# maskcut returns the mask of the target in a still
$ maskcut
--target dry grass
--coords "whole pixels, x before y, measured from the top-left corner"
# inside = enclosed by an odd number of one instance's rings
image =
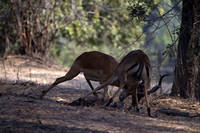
[[[192,118],[188,117],[172,116],[168,116],[155,111],[164,108],[176,109],[193,114],[198,114],[200,111],[200,104],[197,102],[183,99],[160,96],[151,96],[151,100],[152,112],[155,118],[148,117],[146,112],[145,103],[142,99],[140,103],[141,113],[130,112],[125,109],[105,108],[102,105],[98,104],[92,107],[73,107],[68,105],[69,101],[70,103],[88,91],[79,88],[88,88],[81,75],[74,80],[63,84],[49,92],[47,96],[43,99],[33,99],[27,96],[40,94],[41,90],[45,88],[48,83],[52,82],[57,77],[64,75],[66,70],[60,69],[59,71],[58,67],[48,67],[45,64],[32,61],[29,61],[28,65],[20,65],[20,72],[18,71],[20,62],[27,62],[26,58],[20,58],[16,59],[13,57],[7,59],[4,63],[5,68],[1,63],[0,68],[1,72],[0,93],[0,133],[51,133],[93,133],[101,133],[105,132],[116,133],[158,133],[156,132],[169,133],[173,132],[180,133],[196,133],[200,132],[200,121],[199,117]],[[127,98],[126,102],[128,105],[130,101]],[[18,78],[21,82],[15,82]],[[31,82],[26,80],[30,80],[34,82]],[[29,73],[31,68],[31,74]],[[6,73],[6,79],[5,76],[5,71]]]

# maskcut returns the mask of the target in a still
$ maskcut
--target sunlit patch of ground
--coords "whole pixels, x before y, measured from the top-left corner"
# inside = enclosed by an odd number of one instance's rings
[[[36,62],[29,59],[17,58],[16,60],[13,56],[12,58],[4,62],[4,68],[2,64],[0,66],[1,75],[0,88],[0,133],[14,133],[18,132],[23,133],[23,132],[30,133],[40,132],[53,133],[71,132],[80,133],[101,133],[105,132],[116,133],[169,133],[173,132],[176,133],[200,133],[200,117],[189,118],[191,117],[169,116],[155,111],[164,108],[176,109],[193,114],[198,114],[200,111],[200,106],[199,102],[182,99],[163,96],[151,96],[150,98],[152,110],[152,115],[156,116],[154,119],[147,116],[145,104],[143,98],[140,102],[140,113],[130,112],[124,109],[109,108],[105,108],[101,105],[97,105],[90,107],[83,107],[79,106],[75,107],[69,106],[68,103],[78,98],[86,92],[85,88],[89,88],[82,76],[77,77],[75,80],[64,83],[53,89],[42,99],[32,99],[26,95],[36,95],[40,93],[42,89],[46,88],[48,84],[53,82],[58,77],[63,76],[67,71],[58,67]],[[126,99],[126,104],[130,103],[130,99]],[[24,62],[29,62],[27,66],[22,63]],[[19,63],[23,64],[19,70]],[[27,82],[28,79],[35,82]],[[16,80],[20,80],[20,82],[16,82]],[[26,80],[25,83],[21,80]]]

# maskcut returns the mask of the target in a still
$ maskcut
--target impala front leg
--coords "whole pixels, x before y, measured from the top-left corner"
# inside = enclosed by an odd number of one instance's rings
[[[106,104],[105,106],[109,106],[113,101],[114,98],[124,86],[124,84],[120,84],[120,86],[116,92],[114,94],[109,100]]]
[[[63,82],[68,80],[68,77],[64,76],[63,77],[57,78],[54,82],[54,83],[49,86],[47,90],[43,90],[41,95],[40,96],[41,99],[53,88],[57,85]]]

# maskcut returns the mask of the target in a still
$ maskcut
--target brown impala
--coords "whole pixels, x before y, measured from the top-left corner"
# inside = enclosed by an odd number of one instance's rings
[[[48,89],[43,91],[41,97],[41,98],[49,91],[54,87],[59,84],[66,81],[71,80],[77,76],[82,71],[87,82],[92,90],[94,89],[90,81],[90,80],[95,81],[99,81],[97,82],[102,83],[110,77],[113,73],[118,64],[118,63],[112,56],[105,54],[101,52],[96,51],[93,51],[89,52],[85,52],[76,58],[72,65],[70,69],[65,76],[58,78],[55,81]],[[118,82],[114,82],[110,85],[118,86]],[[104,97],[107,92],[107,87],[104,92]],[[96,93],[92,93],[95,95],[96,95]]]
[[[109,102],[105,105],[107,106],[112,102],[114,97],[118,94],[120,90],[126,86],[127,92],[130,91],[132,92],[132,97],[134,97],[134,99],[137,99],[137,89],[138,87],[142,87],[144,90],[144,94],[146,101],[147,111],[149,116],[151,116],[149,103],[147,95],[147,89],[149,89],[151,80],[151,76],[152,70],[149,58],[148,57],[142,50],[136,50],[132,51],[125,56],[118,65],[114,72],[110,77],[109,79],[108,79],[102,84],[91,92],[90,92],[83,97],[78,99],[77,101],[79,101],[83,100],[88,96],[93,93],[105,87],[110,84],[117,82],[119,82],[119,88],[109,100]]]

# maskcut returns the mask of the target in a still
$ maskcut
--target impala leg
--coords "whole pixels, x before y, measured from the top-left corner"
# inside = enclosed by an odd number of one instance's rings
[[[72,66],[66,75],[62,77],[56,79],[52,85],[50,85],[50,86],[47,90],[43,90],[42,92],[42,96],[41,94],[40,98],[44,98],[42,97],[45,96],[47,93],[49,91],[54,87],[59,84],[66,81],[71,80],[75,77],[80,73],[79,69],[75,66],[77,65],[72,65]]]
[[[151,111],[148,98],[146,87],[144,87],[144,90],[146,103],[148,116],[152,117],[151,116]]]
[[[121,102],[125,101],[123,100],[125,99],[130,95],[132,94],[128,93],[128,86],[126,84],[123,89],[122,90],[122,91],[119,96],[119,101]]]
[[[102,100],[104,102],[107,97],[109,97],[108,90],[108,86],[105,86],[104,88]],[[103,82],[103,81],[101,81],[100,83],[102,86]]]
[[[85,77],[86,80],[92,91],[94,90],[94,89],[90,81],[90,80]],[[98,97],[97,93],[95,92],[92,94],[97,97]]]
[[[110,84],[111,84],[117,80],[118,80],[118,78],[114,76],[111,77],[101,85],[96,88],[91,92],[88,93],[84,96],[78,99],[84,99],[93,93],[98,91],[99,90],[109,85]]]
[[[93,90],[93,91],[88,93],[84,96],[81,98],[78,99],[84,99],[90,95],[97,92],[99,90],[105,87],[106,86],[108,86],[103,84],[101,85]]]
[[[109,106],[113,101],[114,98],[124,86],[124,84],[120,84],[120,86],[116,92],[114,94],[109,100],[106,104],[105,106]]]
[[[120,84],[118,89],[114,94],[109,100],[106,104],[105,106],[108,106],[112,103],[114,98],[125,85],[127,81],[127,75],[128,77],[127,73],[123,73],[125,74],[121,77],[119,75],[119,78]]]
[[[106,100],[108,96],[109,98],[108,91],[108,86],[104,87],[103,95],[102,100],[103,101],[105,101],[105,98]]]
[[[134,88],[132,94],[132,108],[133,106],[137,113],[138,111],[139,113],[138,101],[137,92],[137,88]]]
[[[61,83],[67,80],[65,76],[58,78],[54,81],[54,83],[50,85],[50,88],[49,86],[47,90],[43,90],[41,95],[40,98],[42,98],[53,88],[60,83]]]
[[[85,102],[85,98],[92,94],[93,94],[97,91],[101,89],[105,86],[106,86],[106,84],[102,84],[104,85],[101,85],[93,90],[93,91],[87,93],[85,96],[81,97],[78,99],[74,101],[69,105],[73,105],[71,106],[75,105],[80,105],[80,104]]]

